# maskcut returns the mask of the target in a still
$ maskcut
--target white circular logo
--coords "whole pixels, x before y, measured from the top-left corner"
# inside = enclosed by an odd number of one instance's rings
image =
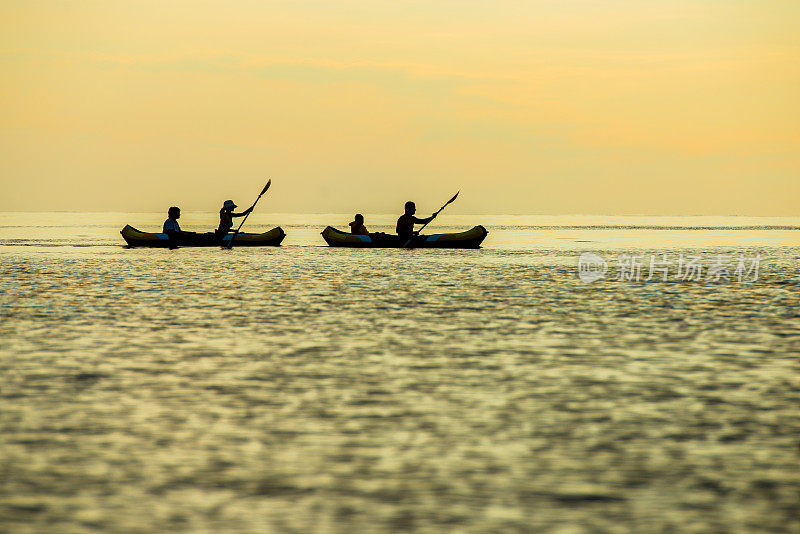
[[[581,281],[588,284],[604,278],[605,275],[608,269],[608,265],[604,259],[595,253],[589,252],[584,252],[579,256],[578,267],[578,275]]]

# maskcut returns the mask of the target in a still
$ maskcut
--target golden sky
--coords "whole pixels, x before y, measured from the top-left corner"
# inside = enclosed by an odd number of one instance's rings
[[[535,214],[800,215],[800,3],[796,0],[560,0],[490,1],[260,0],[0,1],[0,210],[162,211],[175,203],[186,211],[214,211],[226,197],[248,205],[270,176],[274,185],[259,209],[280,212],[400,213],[404,200],[416,199],[422,212],[434,210],[460,188],[460,199],[448,209],[455,213]]]

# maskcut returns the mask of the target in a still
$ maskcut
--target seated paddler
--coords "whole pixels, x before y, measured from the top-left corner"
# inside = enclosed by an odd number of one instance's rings
[[[369,233],[364,223],[364,218],[362,214],[356,214],[354,217],[354,221],[349,223],[351,230],[351,234],[362,235],[368,235]]]
[[[162,233],[166,234],[170,239],[171,247],[177,246],[177,238],[180,236],[186,236],[195,235],[195,232],[186,232],[181,230],[178,220],[181,215],[180,207],[173,206],[168,209],[168,217],[165,221],[162,228]]]
[[[171,237],[177,236],[182,232],[178,222],[181,214],[179,207],[173,206],[168,209],[168,217],[163,224],[162,233],[166,234]]]
[[[238,206],[231,200],[226,200],[223,205],[219,213],[220,217],[220,221],[219,226],[216,232],[218,236],[223,236],[229,233],[233,226],[233,218],[245,216],[253,210],[252,206],[240,213],[234,213],[234,209]]]
[[[414,201],[409,201],[405,203],[405,211],[404,215],[400,216],[397,222],[396,231],[401,238],[410,239],[415,236],[414,227],[415,224],[425,224],[433,220],[434,216],[423,219],[415,217],[416,208]]]

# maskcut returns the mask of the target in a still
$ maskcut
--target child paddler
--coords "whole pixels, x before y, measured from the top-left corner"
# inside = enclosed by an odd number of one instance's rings
[[[368,231],[364,224],[364,218],[362,214],[356,214],[354,217],[354,221],[349,223],[351,230],[351,234],[360,235],[369,235]]]

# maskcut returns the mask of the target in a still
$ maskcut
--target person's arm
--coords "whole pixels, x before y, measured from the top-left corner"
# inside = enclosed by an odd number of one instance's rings
[[[180,228],[174,220],[168,219],[164,224],[162,228],[162,233],[166,234],[171,238],[179,234],[180,232]]]
[[[415,217],[414,218],[414,223],[417,224],[426,224],[432,221],[435,217],[434,215],[431,216],[427,218],[423,219],[422,219]]]
[[[178,229],[170,229],[165,233],[171,238],[172,238],[180,236],[189,236],[196,235],[196,232],[190,231],[185,231]]]
[[[251,206],[244,211],[240,213],[231,213],[231,216],[234,217],[240,217],[245,216],[251,212],[253,211],[253,206]]]

